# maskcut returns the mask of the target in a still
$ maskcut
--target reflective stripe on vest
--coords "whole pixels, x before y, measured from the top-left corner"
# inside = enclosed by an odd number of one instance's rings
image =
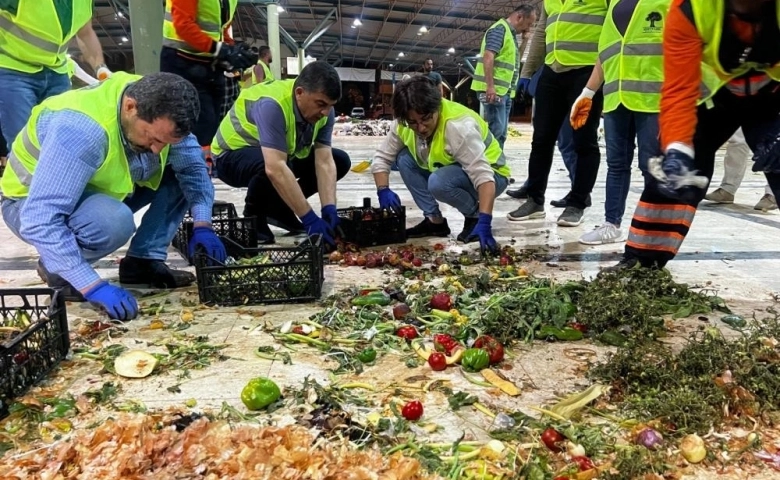
[[[546,51],[545,64],[550,65],[556,64],[574,67],[595,65],[598,56],[599,46],[599,38],[608,8],[605,0],[544,0],[544,7],[548,16],[545,31],[545,37]]]
[[[317,138],[319,131],[328,121],[327,116],[319,120],[314,126],[311,144],[298,147],[297,140],[296,120],[294,110],[294,79],[256,84],[242,90],[238,98],[228,114],[221,122],[211,146],[211,151],[215,156],[227,151],[233,151],[247,147],[260,145],[260,134],[257,127],[249,117],[249,112],[256,103],[264,99],[270,99],[277,103],[284,114],[286,135],[287,153],[289,158],[307,158]]]
[[[488,31],[500,26],[504,26],[504,37],[501,51],[494,56],[493,65],[493,82],[497,95],[502,96],[510,92],[510,97],[514,98],[516,91],[515,87],[519,75],[520,55],[517,46],[516,36],[512,34],[512,28],[504,18],[493,24]],[[476,66],[472,81],[471,87],[473,91],[484,92],[487,88],[483,60],[486,49],[487,33],[483,37],[480,52],[480,57]]]
[[[46,67],[58,73],[67,74],[67,57],[68,43],[84,25],[91,21],[92,13],[92,0],[72,0],[66,7],[57,2],[33,0],[19,0],[17,9],[13,14],[8,10],[0,10],[0,67],[26,73],[37,73]],[[68,20],[70,24],[62,25],[61,20]]]
[[[479,126],[485,148],[485,156],[495,172],[507,178],[511,175],[504,153],[492,134],[486,122],[474,111],[460,104],[443,99],[439,115],[439,121],[431,139],[429,152],[427,160],[418,157],[417,142],[417,135],[415,131],[408,127],[398,124],[397,133],[404,144],[409,150],[416,162],[422,169],[433,172],[439,168],[456,163],[458,161],[446,151],[446,139],[444,134],[447,122],[470,116]]]
[[[232,21],[237,5],[237,0],[229,0],[228,7],[230,9],[226,23],[222,24],[222,2],[219,0],[198,0],[197,15],[196,22],[202,32],[214,41],[219,42],[223,40],[223,31]],[[172,12],[172,0],[166,0],[166,2],[163,25],[163,46],[180,50],[192,55],[210,57],[214,54],[196,50],[190,45],[178,36],[174,26]]]
[[[721,0],[691,0],[691,4],[696,26],[704,46],[702,69],[702,76],[707,88],[705,100],[709,99],[728,83],[752,70],[759,72],[766,72],[774,81],[780,81],[780,62],[774,65],[760,65],[754,62],[746,62],[734,70],[727,73],[721,64],[719,57],[725,11],[725,3]],[[780,26],[780,0],[776,0],[776,13],[778,24]],[[732,85],[731,92],[737,89],[739,85]]]

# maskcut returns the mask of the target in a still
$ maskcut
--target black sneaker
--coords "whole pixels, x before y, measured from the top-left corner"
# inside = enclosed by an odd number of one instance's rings
[[[463,243],[470,243],[478,240],[478,237],[474,236],[472,238],[471,233],[477,224],[479,219],[475,217],[465,217],[463,229],[457,237],[457,240]]]
[[[187,271],[171,269],[164,261],[159,260],[145,259],[127,256],[121,260],[119,267],[119,279],[121,284],[149,286],[155,288],[178,288],[188,286],[195,282],[195,275]]]
[[[42,281],[47,284],[48,287],[60,291],[60,298],[66,301],[77,302],[85,302],[86,300],[82,293],[59,275],[53,274],[47,271],[39,259],[37,266],[37,272]]]
[[[256,217],[256,226],[258,241],[258,245],[270,245],[275,243],[275,239],[274,235],[270,229],[267,220],[265,216],[257,214],[255,210],[246,205],[242,213],[243,217],[247,218],[252,217]]]
[[[442,223],[437,224],[432,222],[426,217],[420,223],[413,227],[406,229],[406,234],[408,238],[439,237],[445,237],[449,236],[451,232],[446,219],[444,219]]]
[[[518,199],[528,199],[528,190],[527,186],[523,185],[520,188],[512,190],[507,190],[506,193],[510,197]]]
[[[570,195],[570,192],[564,197],[557,200],[551,200],[550,205],[557,208],[564,208],[567,206],[567,202]],[[586,199],[585,203],[586,207],[591,207],[592,205],[591,195],[589,194]]]

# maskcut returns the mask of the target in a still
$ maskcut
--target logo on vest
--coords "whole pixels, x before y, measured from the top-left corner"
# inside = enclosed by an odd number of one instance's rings
[[[662,29],[662,24],[663,18],[661,12],[654,11],[649,13],[645,19],[645,21],[649,23],[649,25],[643,28],[645,33],[654,32],[660,32]]]

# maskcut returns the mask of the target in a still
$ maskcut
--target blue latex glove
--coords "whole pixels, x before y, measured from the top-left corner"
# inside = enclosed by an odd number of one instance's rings
[[[190,258],[194,258],[195,253],[198,246],[202,246],[207,255],[220,262],[225,262],[227,255],[224,245],[212,228],[204,226],[200,226],[193,229],[193,233],[188,246],[188,253]]]
[[[378,191],[378,197],[381,209],[393,209],[401,207],[401,203],[400,199],[396,193],[389,188],[383,188]]]
[[[490,254],[494,255],[498,253],[499,249],[496,241],[492,234],[491,224],[492,222],[492,215],[484,213],[479,213],[478,222],[472,231],[470,236],[479,238],[481,252],[484,254]]]
[[[322,219],[329,225],[331,229],[335,231],[341,221],[338,215],[336,205],[326,205],[321,208]]]
[[[649,159],[648,166],[649,173],[658,180],[658,188],[660,193],[669,198],[686,201],[692,201],[706,189],[709,182],[708,178],[697,174],[693,157],[685,152],[672,147],[667,149],[664,158],[657,157]]]
[[[138,306],[135,298],[127,291],[103,281],[84,294],[85,298],[93,304],[106,310],[110,318],[125,321],[134,319],[138,313]]]
[[[520,78],[517,84],[517,94],[519,95],[523,93],[528,93],[528,90],[531,80],[530,78]]]
[[[313,236],[320,235],[324,243],[335,247],[334,234],[333,230],[326,221],[316,215],[312,209],[308,213],[301,218],[303,224],[308,236],[312,237]]]

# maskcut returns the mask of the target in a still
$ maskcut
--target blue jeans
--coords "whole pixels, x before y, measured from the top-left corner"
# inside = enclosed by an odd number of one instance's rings
[[[2,124],[2,132],[6,140],[9,151],[17,135],[24,127],[30,117],[33,108],[47,98],[68,91],[71,85],[70,79],[67,74],[60,74],[48,69],[32,74],[20,72],[13,70],[0,68],[0,124]]]
[[[639,167],[643,175],[647,176],[647,167],[649,158],[660,154],[658,114],[636,112],[629,110],[621,104],[616,110],[604,114],[604,122],[606,146],[606,156],[607,166],[605,216],[606,221],[620,227],[625,208],[631,177],[631,167],[634,155],[635,145],[635,137],[638,147]]]
[[[167,259],[167,250],[189,206],[172,170],[169,166],[165,172],[160,187],[156,191],[143,187],[137,187],[132,196],[121,202],[112,197],[99,193],[85,192],[79,201],[73,213],[65,219],[66,225],[73,232],[85,260],[92,263],[118,250],[133,236],[127,254],[133,257],[160,260]],[[20,227],[20,213],[27,199],[15,200],[5,199],[2,204],[3,217],[10,230],[18,237],[24,240],[19,233]],[[133,214],[147,205],[151,205],[136,231]]]
[[[500,102],[493,104],[483,104],[484,110],[484,120],[488,123],[489,129],[498,142],[502,149],[506,140],[510,114],[512,106],[512,100],[508,92],[506,95],[500,96]]]
[[[478,194],[469,177],[459,164],[453,164],[440,168],[433,172],[421,168],[416,162],[409,150],[405,148],[398,155],[396,159],[402,179],[409,190],[415,202],[427,218],[442,218],[438,201],[452,206],[466,217],[474,218],[478,216],[479,212]],[[496,196],[500,195],[506,188],[508,184],[508,179],[496,173],[494,176],[495,180]]]

